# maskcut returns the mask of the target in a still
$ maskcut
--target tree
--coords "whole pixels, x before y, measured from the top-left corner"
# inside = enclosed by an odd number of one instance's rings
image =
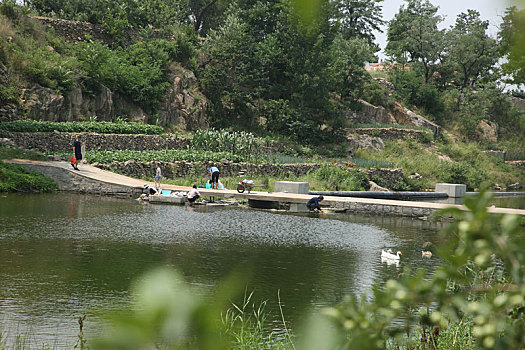
[[[359,38],[365,38],[371,46],[378,48],[374,42],[375,38],[373,31],[377,31],[382,32],[380,26],[385,23],[381,15],[382,6],[379,4],[384,0],[336,0],[333,4],[335,12],[334,16],[340,25],[340,29],[344,39]]]
[[[203,54],[206,60],[205,66],[200,74],[200,79],[206,95],[212,102],[210,121],[212,125],[223,127],[231,125],[250,126],[253,120],[253,112],[250,107],[257,96],[260,74],[256,68],[254,53],[256,44],[248,34],[248,26],[239,16],[239,11],[231,7],[223,25],[216,30],[211,30],[207,40],[203,47]]]
[[[518,10],[515,6],[507,9],[497,37],[501,40],[500,49],[500,53],[506,58],[506,62],[502,64],[503,73],[510,75],[510,82],[518,85],[525,84],[525,10]]]
[[[399,63],[406,62],[413,62],[416,69],[421,69],[425,83],[428,83],[443,58],[444,46],[444,30],[438,30],[438,24],[444,20],[441,16],[437,15],[438,7],[433,6],[428,0],[407,0],[407,6],[402,6],[394,18],[389,24],[387,35],[388,42],[386,48],[387,54]]]
[[[498,53],[496,40],[489,37],[486,32],[489,22],[481,20],[479,12],[473,10],[469,10],[465,13],[458,14],[455,24],[447,34],[448,47],[447,58],[453,69],[456,83],[462,90],[468,87],[471,87],[482,81],[488,81],[493,80],[492,72],[499,57]]]

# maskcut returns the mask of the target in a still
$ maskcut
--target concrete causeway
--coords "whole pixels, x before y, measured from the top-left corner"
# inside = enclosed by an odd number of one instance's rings
[[[68,162],[46,161],[36,161],[15,159],[7,162],[20,165],[26,168],[37,171],[51,178],[57,183],[59,190],[98,194],[106,194],[130,196],[137,196],[141,194],[145,183],[154,186],[153,182],[137,179],[103,170],[86,164],[80,164],[80,171],[74,170]],[[350,212],[386,215],[393,215],[415,217],[427,217],[439,210],[449,207],[466,208],[461,205],[457,205],[437,203],[348,197],[325,196],[323,204]],[[233,198],[250,200],[289,203],[306,203],[313,195],[288,193],[253,191],[249,193],[239,193],[235,190],[223,190],[203,189],[199,188],[201,195],[206,197]],[[515,214],[525,217],[525,210],[517,209],[492,207],[487,210],[495,214]],[[163,184],[162,189],[177,191],[189,191],[190,187]]]

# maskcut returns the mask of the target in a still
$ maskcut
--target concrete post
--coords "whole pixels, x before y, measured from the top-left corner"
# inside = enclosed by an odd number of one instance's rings
[[[277,181],[276,183],[275,181],[274,192],[294,193],[297,194],[308,194],[309,192],[309,183],[307,182],[301,182],[281,181]]]
[[[466,185],[462,184],[454,184],[442,183],[438,183],[435,187],[435,192],[442,192],[446,193],[449,197],[458,198],[464,197],[466,192]]]

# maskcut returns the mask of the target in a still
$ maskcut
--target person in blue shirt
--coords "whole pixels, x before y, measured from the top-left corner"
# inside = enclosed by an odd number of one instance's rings
[[[82,159],[82,136],[78,135],[76,139],[73,143],[73,150],[75,161],[75,162],[71,164],[75,170],[79,170],[78,165]]]
[[[313,197],[307,202],[306,206],[307,206],[309,210],[314,211],[318,211],[322,212],[321,208],[319,204],[324,198],[323,196],[318,196],[320,197]]]
[[[213,189],[217,189],[218,187],[219,177],[220,173],[218,168],[214,166],[209,169],[209,172],[211,180],[211,184]]]

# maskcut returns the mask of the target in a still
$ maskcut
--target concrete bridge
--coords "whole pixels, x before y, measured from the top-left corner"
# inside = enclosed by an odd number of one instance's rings
[[[142,193],[144,184],[147,183],[153,186],[154,183],[110,172],[85,164],[80,166],[80,171],[74,170],[68,162],[55,162],[20,160],[11,160],[10,162],[41,173],[51,178],[57,183],[59,190],[85,193],[115,195],[119,196],[136,197]],[[415,217],[427,217],[439,210],[450,207],[466,208],[461,205],[456,205],[437,203],[347,197],[326,196],[322,204],[351,212],[384,215],[391,215]],[[225,190],[199,189],[202,196],[221,198],[235,198],[258,202],[275,202],[297,204],[305,204],[313,195],[302,194],[271,192],[263,192],[253,191],[249,193],[239,193],[235,190]],[[500,208],[488,208],[489,213],[502,214],[513,214],[525,216],[525,210],[520,209]],[[189,187],[170,185],[164,184],[163,189],[175,191],[189,191]]]

